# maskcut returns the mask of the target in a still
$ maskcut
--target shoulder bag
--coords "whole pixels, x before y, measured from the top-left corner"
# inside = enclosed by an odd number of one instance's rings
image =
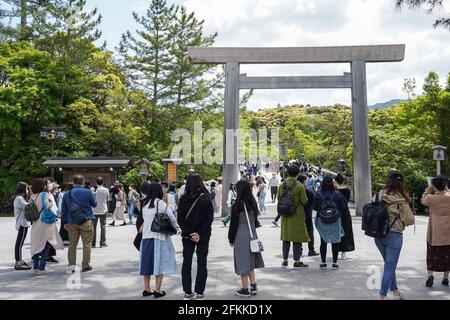
[[[253,239],[253,233],[252,230],[246,206],[244,201],[244,209],[246,214],[246,218],[248,223],[249,230],[251,239],[252,239],[250,242],[250,248],[252,253],[260,253],[264,251],[264,247],[262,241],[259,239]]]

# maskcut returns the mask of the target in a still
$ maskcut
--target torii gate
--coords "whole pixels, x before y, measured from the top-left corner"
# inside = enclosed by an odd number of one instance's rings
[[[227,137],[226,130],[237,130],[239,125],[239,89],[297,89],[352,88],[352,111],[354,159],[355,197],[357,214],[361,216],[363,206],[371,201],[370,149],[369,148],[368,117],[366,73],[366,62],[398,62],[404,59],[405,45],[371,45],[369,46],[308,47],[276,48],[235,48],[213,47],[188,47],[188,54],[192,62],[196,64],[226,64],[224,118],[223,201],[222,208],[226,208],[226,201],[230,183],[234,183],[239,179],[238,150],[237,136]],[[307,63],[351,63],[351,73],[345,73],[341,76],[311,76],[289,77],[249,77],[245,74],[240,76],[240,64],[304,64]],[[231,149],[235,152],[224,152]]]

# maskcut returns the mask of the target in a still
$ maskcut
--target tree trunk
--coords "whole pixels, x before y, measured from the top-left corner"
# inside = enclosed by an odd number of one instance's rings
[[[27,0],[21,0],[21,6],[20,11],[21,9],[20,17],[21,15],[20,24],[20,40],[26,40],[27,16],[28,15],[27,8]]]

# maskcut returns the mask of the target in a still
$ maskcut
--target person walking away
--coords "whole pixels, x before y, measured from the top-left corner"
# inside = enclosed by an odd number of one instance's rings
[[[443,276],[442,285],[449,286],[450,258],[450,191],[448,188],[448,178],[444,176],[439,176],[432,179],[432,185],[427,188],[422,196],[421,203],[425,206],[429,207],[429,217],[427,231],[427,262],[428,278],[426,282],[426,287],[432,287],[434,280],[433,272],[443,272]]]
[[[14,195],[14,202],[13,202],[15,222],[15,227],[18,232],[16,239],[15,246],[15,270],[30,270],[31,266],[24,261],[22,257],[22,251],[23,245],[27,235],[30,224],[25,217],[25,207],[28,203],[29,195],[28,185],[23,182],[19,182],[16,187]]]
[[[169,188],[167,194],[168,203],[167,203],[169,207],[172,211],[174,214],[176,218],[177,215],[177,209],[176,196],[176,192],[175,185],[171,184],[169,184]]]
[[[140,275],[144,277],[144,290],[142,294],[144,297],[151,296],[155,298],[160,298],[166,295],[166,292],[161,290],[162,281],[164,276],[175,273],[176,269],[175,249],[170,235],[152,231],[151,228],[154,218],[157,213],[165,213],[174,224],[176,223],[176,218],[169,206],[162,200],[163,196],[163,189],[161,184],[157,183],[149,183],[147,182],[142,185],[142,193],[146,196],[142,203],[142,224],[139,228],[139,233],[143,234],[140,248],[139,270]],[[152,274],[156,279],[155,290],[153,291],[150,284]]]
[[[128,195],[128,206],[127,211],[130,225],[131,224],[133,223],[133,218],[134,210],[136,206],[136,203],[139,199],[139,194],[136,190],[136,186],[134,184],[130,184],[130,189]]]
[[[389,217],[389,231],[384,238],[375,238],[375,243],[383,258],[384,262],[384,269],[379,296],[379,300],[384,300],[389,290],[393,292],[396,299],[401,299],[402,295],[398,289],[396,279],[396,270],[403,242],[403,232],[406,226],[414,225],[415,218],[410,206],[410,198],[405,189],[403,176],[397,171],[393,171],[388,175],[388,180],[384,188],[378,193],[378,199],[386,204]],[[375,202],[376,195],[373,199]]]
[[[124,222],[120,225],[123,226],[127,225],[125,215],[126,199],[123,185],[120,183],[116,186],[119,191],[115,196],[116,202],[116,207],[115,209],[112,217],[113,219],[112,223],[108,224],[111,226],[115,226],[115,220],[120,220]]]
[[[109,191],[104,185],[104,177],[96,177],[96,187],[93,193],[95,199],[98,204],[92,209],[96,220],[93,220],[93,229],[92,248],[96,248],[97,234],[97,226],[100,221],[100,248],[107,247],[106,240],[106,215],[108,211],[108,206],[107,204],[109,195]]]
[[[273,173],[271,178],[269,181],[269,187],[271,191],[271,197],[272,203],[275,203],[277,197],[279,181],[277,176],[276,173]]]
[[[96,219],[93,210],[97,205],[96,199],[92,191],[84,188],[85,178],[81,175],[74,175],[73,180],[74,186],[72,190],[64,195],[62,206],[62,210],[63,220],[67,222],[64,226],[69,234],[68,265],[67,273],[75,273],[77,248],[80,237],[82,241],[83,247],[82,272],[87,272],[92,270],[92,266],[90,265],[91,255],[91,247],[93,240],[93,221]],[[71,203],[76,204],[84,215],[86,220],[83,224],[78,224],[69,208]]]
[[[243,297],[249,297],[257,294],[257,286],[255,274],[255,269],[264,268],[264,262],[261,253],[253,253],[250,248],[250,242],[258,238],[256,231],[256,227],[259,223],[257,222],[259,213],[257,204],[252,194],[249,181],[240,180],[236,185],[237,196],[236,201],[232,207],[232,214],[228,236],[229,242],[233,250],[235,273],[241,277],[242,287],[236,291],[236,295]],[[249,280],[250,282],[250,291],[249,288]]]
[[[237,194],[236,193],[235,186],[234,184],[230,184],[230,189],[228,193],[227,204],[227,208],[226,212],[227,214],[222,220],[223,225],[226,227],[228,223],[231,219],[231,209],[236,199]]]
[[[204,294],[208,272],[207,271],[207,261],[209,242],[211,234],[211,228],[214,218],[213,208],[208,190],[205,187],[201,178],[197,173],[188,177],[186,185],[186,191],[180,200],[178,211],[178,223],[181,229],[183,248],[182,283],[185,294],[184,299],[189,300],[195,299],[200,300],[206,299]],[[194,251],[197,253],[197,273],[195,285],[195,294],[192,290],[191,270]]]
[[[347,260],[346,252],[351,252],[355,250],[354,235],[353,236],[352,219],[351,214],[348,205],[351,195],[351,191],[349,187],[345,183],[345,177],[339,173],[335,178],[335,185],[338,192],[340,192],[346,201],[346,206],[345,210],[341,214],[341,219],[344,235],[341,239],[339,246],[339,252],[341,252],[341,260]]]
[[[257,184],[258,191],[257,196],[258,196],[258,200],[260,211],[263,214],[267,213],[267,209],[265,206],[265,202],[267,190],[267,185],[266,185],[264,177],[260,177]]]
[[[317,212],[315,224],[321,238],[321,244],[320,249],[321,261],[320,268],[324,270],[327,268],[326,258],[327,252],[327,246],[330,242],[332,249],[332,260],[333,258],[332,270],[338,270],[339,266],[337,262],[339,250],[339,245],[344,234],[341,219],[342,213],[346,208],[346,201],[342,195],[335,190],[333,179],[331,176],[325,176],[321,184],[320,189],[316,194],[315,199],[315,203],[313,207]],[[329,223],[321,219],[321,212],[335,209],[336,216],[338,217],[334,223]]]
[[[63,250],[64,247],[55,222],[51,223],[42,222],[42,215],[39,219],[32,223],[30,239],[30,251],[33,261],[33,272],[39,275],[44,274],[48,271],[45,269],[48,258],[50,247],[52,247],[57,250]],[[39,212],[44,212],[44,206],[51,211],[56,206],[53,195],[48,190],[47,180],[38,178],[33,180],[31,190],[32,188],[32,193],[30,197],[34,201]]]
[[[314,228],[312,216],[312,207],[315,201],[315,193],[311,190],[306,188],[307,177],[303,174],[299,175],[297,180],[304,185],[308,200],[306,205],[304,205],[305,215],[305,221],[308,233],[310,240],[308,243],[308,256],[311,257],[320,255],[315,251],[314,244]],[[303,248],[302,251],[303,253]]]
[[[218,212],[217,209],[215,198],[216,198],[216,185],[215,181],[212,181],[210,185],[210,187],[209,191],[213,207],[214,213],[215,215]]]
[[[293,198],[295,211],[294,215],[287,217],[282,215],[281,222],[280,240],[282,241],[282,248],[283,258],[282,267],[287,268],[288,266],[288,260],[291,244],[292,242],[294,259],[294,268],[305,268],[309,266],[300,261],[303,242],[308,242],[311,240],[306,227],[304,205],[306,205],[308,201],[305,188],[302,184],[297,182],[297,177],[299,173],[299,167],[295,165],[292,165],[287,168],[287,173],[289,177],[279,188],[277,198],[279,202],[285,188],[289,188],[293,194]]]

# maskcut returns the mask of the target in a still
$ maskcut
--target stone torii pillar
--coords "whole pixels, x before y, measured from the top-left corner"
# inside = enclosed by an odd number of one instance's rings
[[[310,47],[286,48],[214,48],[192,47],[188,48],[189,57],[193,63],[208,64],[226,64],[224,126],[223,207],[226,208],[226,203],[230,182],[236,182],[239,176],[237,139],[234,133],[239,124],[239,89],[276,89],[351,88],[352,94],[352,111],[354,158],[355,198],[357,214],[361,216],[363,206],[371,201],[370,149],[369,143],[366,71],[366,62],[386,62],[403,61],[405,52],[405,45],[373,45],[368,46]],[[296,64],[299,63],[351,63],[351,74],[346,73],[342,76],[286,77],[248,77],[244,75],[239,76],[239,64]]]

